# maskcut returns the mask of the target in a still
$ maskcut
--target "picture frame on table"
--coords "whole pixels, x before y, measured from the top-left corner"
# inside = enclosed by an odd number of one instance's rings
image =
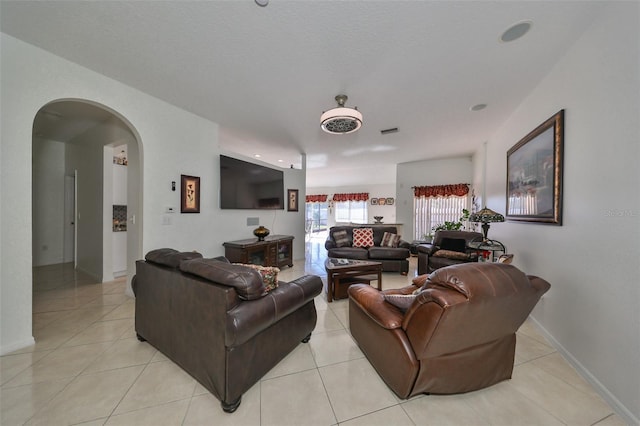
[[[514,221],[558,225],[562,225],[562,192],[564,129],[564,110],[561,110],[541,124],[508,150],[507,157],[506,217],[507,221]]]

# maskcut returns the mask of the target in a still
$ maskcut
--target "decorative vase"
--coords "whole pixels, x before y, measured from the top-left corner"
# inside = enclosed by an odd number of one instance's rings
[[[258,236],[258,241],[264,241],[265,237],[266,237],[270,234],[270,230],[261,225],[258,228],[254,229],[253,233],[257,238]]]
[[[381,224],[382,222],[383,216],[374,216],[375,224]]]

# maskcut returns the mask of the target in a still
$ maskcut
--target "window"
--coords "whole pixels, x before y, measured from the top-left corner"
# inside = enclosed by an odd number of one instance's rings
[[[335,218],[336,222],[358,223],[363,224],[367,222],[368,215],[367,214],[367,201],[344,201],[344,202],[335,202]]]
[[[467,184],[457,184],[455,185],[423,186],[414,188],[414,239],[420,240],[425,238],[425,236],[433,233],[433,228],[447,221],[457,222],[462,215],[462,210],[468,208],[469,202],[469,190]]]

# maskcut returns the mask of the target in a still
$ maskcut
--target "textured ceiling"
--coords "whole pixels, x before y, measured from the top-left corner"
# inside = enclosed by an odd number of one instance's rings
[[[263,9],[250,0],[227,1],[29,2],[0,1],[2,31],[220,124],[220,148],[249,156],[261,153],[263,162],[300,166],[302,153],[307,155],[308,187],[394,182],[396,163],[471,154],[489,138],[590,24],[607,2],[439,1],[273,1]],[[347,106],[357,106],[364,116],[364,126],[355,134],[340,136],[325,135],[319,128],[320,113],[335,106],[334,96],[340,93],[348,94]],[[498,39],[507,27],[526,19],[534,23],[525,38],[505,44]],[[489,105],[484,111],[472,112],[468,108],[481,102]],[[397,126],[400,132],[382,136],[380,130]]]

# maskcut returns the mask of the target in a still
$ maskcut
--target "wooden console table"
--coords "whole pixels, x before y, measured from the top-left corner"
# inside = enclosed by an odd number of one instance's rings
[[[260,241],[256,238],[226,242],[222,243],[225,248],[225,256],[231,263],[238,263],[255,264],[265,266],[272,266],[281,267],[286,265],[290,267],[293,266],[293,236],[283,235],[274,235],[266,237],[264,241]]]

